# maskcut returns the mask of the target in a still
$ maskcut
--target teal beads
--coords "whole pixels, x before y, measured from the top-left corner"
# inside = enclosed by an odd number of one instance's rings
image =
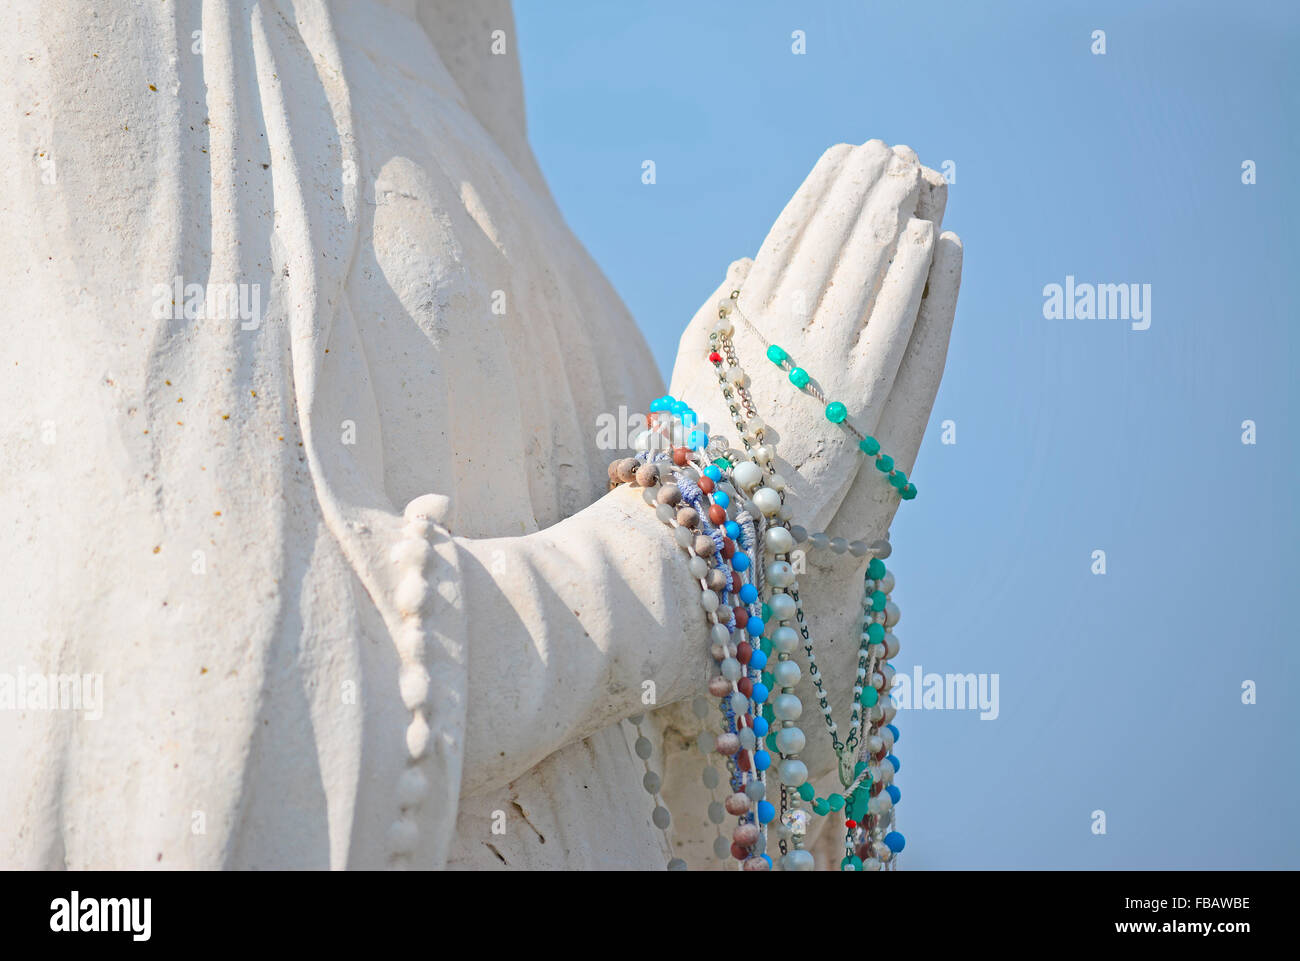
[[[841,871],[859,872],[864,870],[862,859],[855,855],[847,856],[840,863]]]
[[[873,558],[869,563],[867,567],[867,576],[873,580],[879,580],[884,577],[887,569],[883,561],[878,558]]]
[[[873,621],[867,628],[869,643],[874,643],[878,644],[883,642],[885,633],[884,628],[881,624]]]
[[[826,798],[831,811],[836,811],[843,810],[845,803],[845,798],[840,793],[832,793]]]
[[[825,799],[821,798],[816,798],[813,803],[813,809],[815,813],[821,816],[824,816],[829,813],[830,809],[829,802]]]
[[[872,604],[872,609],[877,612],[884,610],[887,602],[887,597],[882,591],[876,590],[870,596]]]
[[[882,453],[879,441],[871,436],[863,436],[858,443],[859,450],[869,457],[876,457],[876,468],[888,476],[889,482],[899,493],[902,500],[913,500],[917,493],[914,485],[909,482],[905,472],[895,471],[893,458]],[[848,409],[841,401],[831,401],[826,404],[824,412],[828,422],[847,425]],[[781,368],[793,363],[789,353],[778,345],[772,344],[767,347],[766,354],[769,361]],[[806,390],[812,378],[805,369],[792,365],[788,374],[789,381],[799,390]],[[673,400],[666,397],[658,399],[655,404]]]
[[[798,796],[804,801],[809,802],[813,800],[815,796],[815,791],[811,783],[806,782],[797,789]]]
[[[877,704],[879,697],[878,691],[874,687],[868,686],[863,689],[859,699],[861,705],[868,708],[873,707]]]

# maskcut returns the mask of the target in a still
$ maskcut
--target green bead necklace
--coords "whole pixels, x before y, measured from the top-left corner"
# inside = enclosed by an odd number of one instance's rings
[[[730,296],[731,303],[730,307],[750,328],[766,347],[766,355],[769,361],[788,373],[788,379],[797,389],[814,397],[824,405],[824,412],[828,421],[840,425],[856,438],[859,450],[866,455],[874,458],[877,469],[886,475],[889,482],[899,493],[902,500],[910,500],[916,498],[917,490],[902,470],[896,468],[894,459],[881,451],[881,446],[877,439],[861,432],[847,420],[848,411],[846,405],[838,401],[829,401],[813,382],[811,376],[804,368],[797,366],[788,352],[779,345],[769,343],[740,309],[738,305],[739,290],[733,290]]]

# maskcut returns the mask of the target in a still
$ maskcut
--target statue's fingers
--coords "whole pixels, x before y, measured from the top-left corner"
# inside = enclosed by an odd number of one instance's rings
[[[731,292],[739,290],[747,281],[749,275],[753,268],[754,260],[748,256],[734,261],[728,267],[724,285],[727,289],[727,296],[730,297]]]
[[[775,335],[796,342],[815,327],[817,338],[825,338],[832,351],[843,345],[856,327],[866,298],[877,287],[892,250],[915,205],[919,186],[919,165],[909,148],[890,149],[874,140],[856,150],[844,164],[839,177],[806,232],[767,308],[767,323]]]
[[[938,230],[942,225],[947,199],[947,183],[942,174],[928,167],[921,167],[921,188],[917,203],[916,216],[922,219],[930,220]]]
[[[784,275],[779,280],[769,308],[779,323],[788,317],[801,329],[813,315],[831,274],[842,260],[869,198],[881,203],[877,189],[887,184],[886,173],[895,156],[881,141],[873,140],[853,149],[843,162],[835,181],[812,216],[788,262]]]
[[[892,257],[871,303],[869,316],[843,355],[847,358],[845,385],[841,390],[851,391],[854,396],[843,399],[860,424],[873,426],[881,413],[907,349],[924,295],[934,253],[935,227],[929,220],[911,218],[892,253]]]
[[[908,147],[896,147],[881,180],[866,201],[834,266],[808,328],[810,334],[822,340],[826,352],[832,356],[843,356],[867,322],[887,282],[896,286],[903,271],[895,266],[922,189],[921,170],[914,153]],[[917,269],[914,259],[904,256],[907,270]]]
[[[910,475],[944,369],[961,276],[963,249],[958,236],[946,231],[936,241],[927,286],[905,352],[880,415],[874,423],[865,419],[855,422],[879,441],[882,452],[893,458],[897,467]],[[884,480],[885,474],[874,467],[874,459],[870,459],[857,475],[831,527],[832,534],[869,539],[884,536],[899,501],[896,491]]]
[[[855,148],[848,144],[836,144],[825,151],[808,176],[782,211],[766,237],[754,262],[756,266],[748,278],[744,299],[757,305],[766,304],[784,273],[794,250],[798,247],[815,213],[820,209],[827,194],[839,174],[841,165]]]
[[[908,472],[913,466],[944,370],[962,272],[963,248],[957,235],[948,230],[937,239],[928,285],[911,338],[876,429],[883,450],[894,457],[898,466]]]
[[[934,226],[929,220],[910,218],[889,266],[861,340],[836,355],[845,359],[841,367],[825,372],[823,381],[818,384],[828,400],[842,402],[848,409],[850,423],[866,433],[873,433],[906,352],[923,296],[934,248]],[[841,498],[829,506],[842,523],[847,519],[858,525],[864,510],[872,503],[880,501],[876,471],[869,467],[857,472],[852,483],[845,485]]]

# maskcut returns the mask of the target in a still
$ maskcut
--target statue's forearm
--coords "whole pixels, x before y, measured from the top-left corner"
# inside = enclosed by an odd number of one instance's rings
[[[469,792],[506,783],[558,749],[647,707],[643,694],[653,682],[653,705],[665,705],[698,691],[709,670],[699,584],[690,578],[682,555],[669,532],[633,488],[619,488],[576,515],[545,530],[524,537],[460,540],[464,598],[471,615],[468,626],[468,714],[462,790]]]

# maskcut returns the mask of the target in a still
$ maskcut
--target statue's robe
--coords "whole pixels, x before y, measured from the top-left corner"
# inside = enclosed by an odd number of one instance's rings
[[[0,867],[383,867],[406,753],[386,556],[408,500],[432,491],[450,498],[441,524],[459,539],[443,570],[463,608],[430,655],[435,744],[415,866],[661,868],[668,855],[626,738],[640,682],[672,656],[645,643],[643,672],[609,654],[619,617],[640,618],[671,641],[692,588],[666,535],[634,496],[605,495],[608,454],[596,449],[597,416],[639,410],[664,388],[643,340],[621,301],[562,222],[524,141],[511,22],[461,24],[464,43],[440,48],[435,25],[380,4],[240,0],[99,7],[52,0],[19,5],[4,38],[0,181],[2,462],[0,671],[102,674],[102,718],[67,710],[0,710]],[[231,283],[249,311],[199,316],[174,298],[193,283],[206,292]],[[699,689],[704,653],[661,681],[661,696]],[[506,29],[510,53],[491,57],[489,27]]]

